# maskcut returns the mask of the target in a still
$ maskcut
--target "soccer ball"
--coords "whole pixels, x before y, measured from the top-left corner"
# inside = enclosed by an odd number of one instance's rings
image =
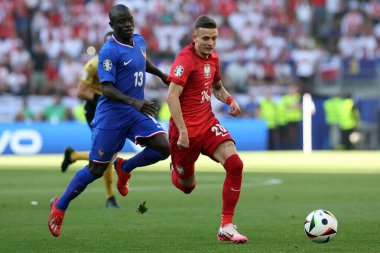
[[[320,209],[311,212],[306,218],[304,225],[304,229],[307,236],[310,240],[316,243],[326,243],[333,239],[337,232],[338,222],[334,215],[330,212],[326,210]]]

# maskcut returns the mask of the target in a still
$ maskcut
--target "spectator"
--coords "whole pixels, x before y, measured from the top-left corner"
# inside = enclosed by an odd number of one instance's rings
[[[22,95],[26,95],[27,93],[27,84],[28,80],[26,75],[20,67],[14,69],[13,68],[7,78],[7,83],[6,92],[10,93],[11,94],[19,96]]]
[[[67,108],[62,102],[62,97],[59,95],[55,95],[53,99],[52,104],[48,105],[43,111],[41,118],[42,120],[47,121],[54,124],[64,121],[71,120],[73,119],[71,109]]]
[[[31,122],[35,120],[36,120],[34,113],[32,111],[29,106],[28,99],[27,97],[24,97],[22,103],[22,108],[17,112],[15,120],[17,122]]]
[[[227,79],[226,83],[232,83],[232,86],[236,88],[235,89],[237,93],[246,93],[248,90],[248,73],[246,69],[244,68],[244,64],[242,60],[237,60],[239,61],[234,61],[229,64],[226,68],[226,75]]]
[[[298,86],[292,85],[289,89],[288,93],[283,96],[281,103],[283,104],[284,112],[285,119],[287,123],[287,137],[286,149],[295,149],[299,148],[300,124],[302,120],[302,112],[301,99],[301,95],[298,90]]]
[[[30,90],[30,94],[35,94],[46,95],[47,93],[47,80],[45,72],[44,72],[47,65],[48,57],[44,49],[40,43],[37,43],[34,48],[33,53],[32,51],[33,64],[31,77]]]
[[[304,40],[300,40],[296,49],[292,53],[292,58],[295,63],[295,71],[299,84],[303,89],[308,91],[313,89],[315,73],[317,68],[320,55],[318,51],[314,49],[306,37],[302,39]]]
[[[260,101],[260,113],[260,118],[265,120],[267,124],[268,130],[268,149],[270,150],[274,150],[278,147],[278,143],[279,139],[277,126],[276,121],[276,104],[274,100],[273,99],[272,95],[269,91],[265,93],[265,97]]]
[[[80,76],[82,67],[81,66],[78,62],[74,61],[69,55],[65,55],[60,64],[59,73],[60,80],[62,81],[62,85],[60,88],[61,93],[65,95],[71,96],[75,96],[76,94],[76,88],[78,81],[78,76]]]
[[[9,69],[4,63],[0,62],[0,95],[7,92],[8,90],[8,86],[7,79],[9,75]]]
[[[343,148],[347,150],[351,150],[354,149],[354,145],[352,139],[351,141],[351,136],[354,131],[356,130],[359,125],[360,121],[360,114],[359,110],[356,106],[355,103],[350,94],[347,94],[343,100],[342,99],[341,106],[340,119],[339,124],[341,132],[341,143]]]

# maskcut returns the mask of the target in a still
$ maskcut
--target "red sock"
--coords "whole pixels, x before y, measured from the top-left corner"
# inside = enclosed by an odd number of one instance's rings
[[[171,174],[171,178],[173,185],[182,191],[184,191],[184,188],[181,183],[180,183],[176,173],[173,171]]]
[[[176,172],[172,171],[171,173],[171,177],[173,185],[179,189],[183,192],[187,194],[191,193],[194,188],[195,188],[195,183],[192,187],[188,188],[184,186],[181,184],[177,175]]]
[[[226,171],[226,177],[224,182],[222,194],[223,200],[222,214],[221,225],[222,227],[232,222],[233,217],[235,208],[239,199],[241,187],[243,163],[238,155],[234,154],[227,159],[224,164],[224,167]]]

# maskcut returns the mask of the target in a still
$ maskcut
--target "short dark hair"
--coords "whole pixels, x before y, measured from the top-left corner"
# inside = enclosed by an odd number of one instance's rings
[[[116,13],[124,12],[126,11],[131,12],[131,10],[126,6],[122,4],[118,4],[114,6],[113,6],[109,13],[109,17],[110,21],[113,21],[115,16],[118,14]]]
[[[211,18],[205,15],[201,15],[203,16],[199,16],[194,23],[194,28],[195,30],[199,28],[217,28],[217,25],[215,21]]]

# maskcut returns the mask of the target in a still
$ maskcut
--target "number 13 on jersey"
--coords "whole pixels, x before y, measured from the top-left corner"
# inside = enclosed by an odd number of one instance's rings
[[[142,71],[138,72],[136,72],[134,73],[135,81],[135,87],[139,87],[143,85],[143,81],[144,75]]]

